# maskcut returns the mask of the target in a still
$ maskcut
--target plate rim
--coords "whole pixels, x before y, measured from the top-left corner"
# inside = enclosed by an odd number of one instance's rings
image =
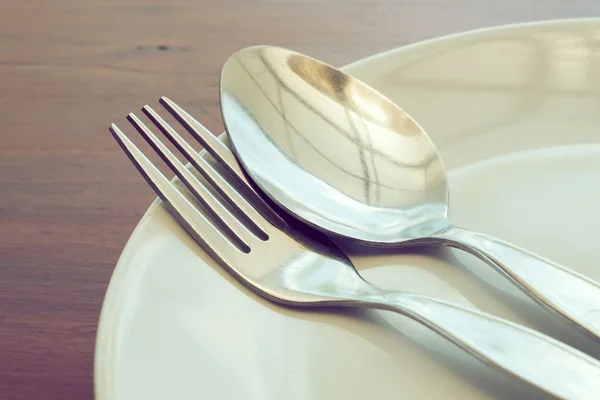
[[[141,234],[140,225],[160,203],[160,198],[156,197],[150,204],[128,237],[116,263],[107,286],[100,311],[95,338],[93,373],[93,392],[95,400],[114,400],[113,394],[114,390],[113,378],[110,373],[110,366],[115,363],[109,360],[113,357],[112,346],[112,332],[109,328],[113,319],[120,295],[120,287],[128,270],[124,267],[124,256],[136,235]],[[600,24],[600,17],[581,17],[577,18],[563,18],[495,25],[481,28],[472,29],[435,37],[389,49],[357,60],[340,67],[344,71],[349,72],[365,64],[378,63],[389,57],[395,57],[399,54],[417,48],[435,45],[448,41],[458,40],[468,37],[478,37],[505,31],[516,31],[552,25],[562,26],[576,24],[596,23]]]

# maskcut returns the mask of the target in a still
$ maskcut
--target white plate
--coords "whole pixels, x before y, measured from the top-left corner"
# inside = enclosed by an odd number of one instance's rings
[[[380,399],[473,399],[537,397],[535,391],[484,366],[411,320],[391,313],[361,310],[314,312],[285,308],[266,302],[240,286],[215,264],[155,201],[140,222],[120,258],[105,299],[98,331],[95,372],[95,388],[97,400],[206,399]],[[600,280],[600,254],[597,250],[600,232],[600,20],[574,20],[486,29],[411,45],[352,64],[346,70],[374,86],[408,111],[429,133],[441,152],[450,177],[451,217],[457,224],[498,236]],[[491,268],[458,251],[425,248],[379,255],[353,254],[352,259],[367,279],[386,287],[423,293],[477,308],[541,330],[597,356],[600,352],[588,339],[543,310],[513,288]]]

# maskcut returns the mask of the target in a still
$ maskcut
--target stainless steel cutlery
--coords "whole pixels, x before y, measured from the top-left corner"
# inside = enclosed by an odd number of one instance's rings
[[[327,233],[375,246],[409,246],[436,244],[454,247],[471,253],[495,268],[526,294],[567,321],[596,338],[600,338],[600,283],[574,271],[502,240],[455,226],[448,219],[448,186],[446,172],[439,153],[425,131],[403,110],[371,87],[335,68],[314,59],[289,50],[270,46],[260,46],[240,50],[225,63],[221,78],[221,99],[224,121],[236,154],[253,181],[276,203],[298,218]]]
[[[226,172],[220,173],[195,152],[191,146],[150,107],[144,106],[143,111],[157,128],[171,141],[191,164],[189,170],[138,117],[130,113],[128,120],[176,174],[188,190],[181,190],[161,173],[114,123],[110,130],[129,158],[177,219],[200,245],[246,286],[267,299],[292,306],[346,306],[376,308],[401,313],[427,326],[471,354],[503,371],[528,382],[548,394],[564,399],[597,399],[600,392],[600,361],[538,332],[482,312],[413,293],[384,291],[363,280],[344,253],[330,240],[311,230],[287,222],[273,211],[247,183],[232,153],[197,121],[170,100],[162,98],[161,103],[221,164]]]

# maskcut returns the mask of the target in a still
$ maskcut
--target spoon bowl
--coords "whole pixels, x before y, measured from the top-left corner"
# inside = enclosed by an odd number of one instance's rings
[[[402,109],[369,86],[337,69],[319,61],[282,48],[261,46],[243,50],[229,59],[223,69],[221,81],[221,98],[224,120],[235,150],[247,172],[258,186],[275,202],[300,219],[324,231],[375,245],[396,245],[407,240],[414,241],[447,228],[449,224],[446,218],[448,193],[446,173],[438,151],[424,130]]]

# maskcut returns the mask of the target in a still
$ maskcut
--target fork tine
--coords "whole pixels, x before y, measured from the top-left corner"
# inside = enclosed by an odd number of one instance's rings
[[[141,109],[145,114],[178,149],[224,198],[243,215],[248,219],[248,220],[262,236],[261,239],[268,239],[266,220],[253,206],[249,204],[245,198],[235,189],[201,156],[165,121],[150,107],[147,105]]]
[[[224,255],[234,252],[242,252],[235,246],[204,217],[171,183],[144,155],[116,125],[112,124],[109,130],[129,158],[156,193],[164,202],[170,206],[170,210],[179,221],[199,244],[220,261],[227,265]]]
[[[177,175],[186,186],[192,193],[211,213],[227,230],[229,234],[233,235],[237,241],[239,241],[245,249],[245,251],[249,251],[251,245],[255,239],[252,233],[229,212],[213,195],[206,187],[195,178],[192,174],[177,158],[132,112],[127,118],[129,121],[148,142],[166,163]]]
[[[205,147],[207,151],[228,169],[232,173],[241,179],[243,174],[233,154],[221,141],[185,111],[170,99],[164,96],[158,101]]]
[[[247,182],[241,169],[230,149],[200,123],[174,102],[164,96],[160,98],[159,102],[174,118],[178,120],[192,136],[201,143],[204,148],[219,162],[225,167],[243,189],[245,195],[250,201],[258,206],[263,212],[264,217],[268,219],[272,224],[280,228],[284,227],[286,223],[255,191]],[[195,154],[195,151],[184,151],[180,149],[184,155],[190,154]],[[198,168],[201,169],[198,165],[195,165],[192,158],[187,159]],[[174,142],[177,147],[179,147],[178,143]]]

